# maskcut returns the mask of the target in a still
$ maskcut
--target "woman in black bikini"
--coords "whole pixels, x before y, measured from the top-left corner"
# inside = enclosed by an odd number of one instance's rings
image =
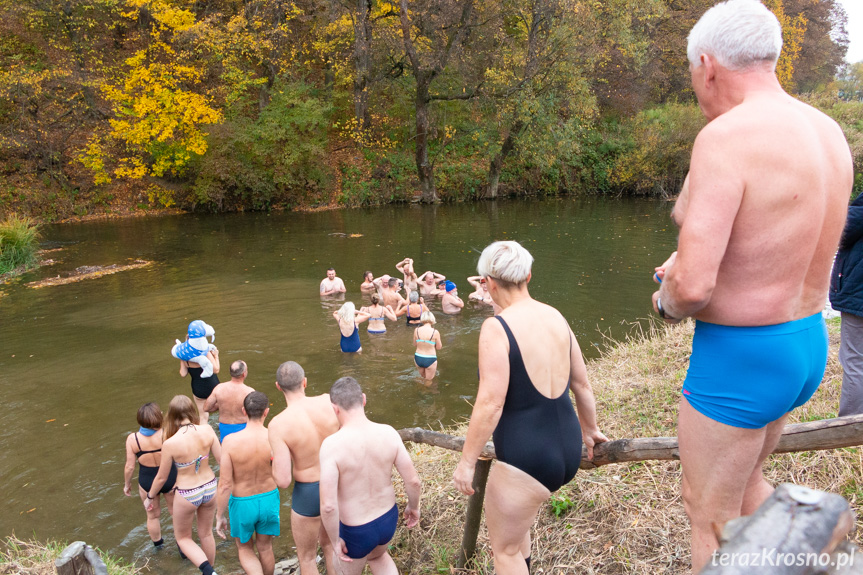
[[[201,378],[203,369],[198,363],[180,360],[180,364],[179,373],[181,377],[191,375],[191,385],[193,397],[200,417],[199,424],[203,424],[207,422],[209,415],[204,409],[205,404],[213,390],[220,383],[217,375],[220,369],[219,356],[219,351],[214,345],[211,350],[207,353],[207,357],[213,365],[213,374],[207,378]]]
[[[471,495],[475,464],[489,436],[493,434],[497,460],[489,475],[485,501],[486,521],[497,574],[504,575],[529,573],[530,555],[530,530],[540,506],[558,489],[572,479],[580,464],[582,438],[592,459],[594,445],[608,440],[597,428],[594,398],[580,349],[566,320],[556,309],[532,299],[527,290],[533,257],[518,242],[494,242],[483,251],[478,264],[478,274],[486,279],[490,295],[502,310],[500,315],[486,320],[481,329],[479,345],[480,382],[461,459],[454,473],[454,485],[464,494]],[[578,413],[577,417],[568,391],[574,395]]]
[[[131,480],[137,459],[139,465],[138,490],[141,500],[146,502],[146,497],[160,466],[163,437],[162,426],[162,412],[156,403],[147,403],[137,411],[137,421],[140,427],[138,431],[128,436],[126,442],[126,462],[124,472],[124,492],[126,496],[132,496]],[[147,529],[154,546],[158,547],[163,544],[160,525],[161,507],[161,495],[165,496],[168,511],[172,516],[176,470],[173,469],[164,485],[154,497],[152,509],[147,510]]]
[[[177,474],[173,519],[175,537],[183,554],[206,575],[213,575],[213,565],[215,558],[215,544],[213,529],[216,507],[217,480],[208,460],[212,453],[218,464],[221,454],[219,439],[208,424],[197,425],[198,416],[195,404],[186,396],[178,395],[172,399],[165,421],[165,437],[162,449],[162,457],[158,473],[144,502],[144,506],[148,511],[153,507],[156,495],[168,478],[173,468]],[[192,538],[192,525],[196,524],[200,547]]]

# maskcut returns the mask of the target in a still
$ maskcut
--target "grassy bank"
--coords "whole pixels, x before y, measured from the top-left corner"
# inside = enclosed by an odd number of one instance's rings
[[[56,573],[54,562],[60,555],[67,545],[66,543],[51,541],[44,543],[32,541],[22,541],[13,535],[6,538],[0,547],[0,574],[7,575],[19,574],[38,575],[52,575]],[[100,555],[107,565],[109,575],[134,575],[141,572],[141,570],[100,552]]]
[[[534,573],[636,574],[686,573],[689,566],[689,528],[680,497],[680,467],[678,462],[646,462],[610,465],[593,471],[580,471],[575,480],[557,492],[541,511],[533,530],[532,563]],[[658,327],[652,334],[639,334],[611,348],[587,367],[595,391],[600,428],[611,439],[676,435],[677,403],[691,348],[692,325],[684,325],[674,328]],[[466,501],[451,485],[451,476],[458,459],[457,453],[422,445],[414,445],[411,453],[424,484],[421,527],[410,532],[401,527],[394,542],[396,559],[406,574],[449,573],[461,541]],[[863,501],[862,458],[860,448],[772,456],[765,464],[766,478],[774,484],[791,482],[843,495],[855,510]],[[809,403],[792,413],[791,422],[836,417],[841,386],[841,369],[835,356],[838,345],[838,319],[830,323],[830,356],[823,384]],[[478,567],[469,573],[492,573],[487,534],[483,525],[478,544]],[[856,544],[863,544],[863,522],[858,514]],[[463,436],[467,425],[446,431]]]
[[[39,228],[33,219],[12,214],[0,223],[0,281],[4,276],[17,274],[32,268],[37,264],[38,258],[37,254],[38,248]]]

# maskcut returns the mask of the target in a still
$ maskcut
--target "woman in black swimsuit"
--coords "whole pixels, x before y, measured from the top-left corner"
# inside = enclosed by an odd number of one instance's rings
[[[487,280],[490,295],[502,310],[500,315],[487,319],[481,329],[479,347],[480,382],[461,459],[454,473],[454,483],[463,494],[471,494],[475,465],[483,447],[492,433],[498,462],[492,468],[488,481],[485,502],[486,520],[497,574],[503,575],[528,573],[530,561],[530,529],[542,504],[558,489],[573,478],[580,464],[582,437],[592,459],[594,445],[608,440],[597,428],[594,398],[580,349],[566,320],[556,309],[532,299],[527,290],[533,257],[518,242],[494,242],[483,251],[478,264],[478,273]],[[578,413],[577,417],[568,391],[574,395]]]
[[[161,451],[163,439],[162,424],[163,414],[156,403],[147,403],[138,410],[137,417],[140,429],[126,438],[126,463],[124,471],[124,492],[126,496],[132,496],[131,480],[137,459],[139,464],[138,491],[143,502],[158,471],[161,460]],[[161,498],[157,494],[152,509],[147,510],[147,530],[155,547],[163,545],[160,526]],[[159,492],[165,496],[168,512],[172,515],[176,469],[173,469],[171,474]]]
[[[213,374],[207,378],[201,378],[203,369],[198,363],[181,360],[179,372],[181,377],[185,377],[187,374],[191,376],[191,387],[194,400],[200,415],[199,424],[203,424],[207,422],[209,415],[204,409],[205,404],[207,399],[218,384],[220,383],[217,375],[220,369],[219,356],[219,351],[214,345],[206,355],[213,365]]]

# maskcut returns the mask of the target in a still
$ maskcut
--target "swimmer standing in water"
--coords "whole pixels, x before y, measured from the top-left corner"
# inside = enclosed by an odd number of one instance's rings
[[[375,293],[370,296],[372,305],[363,307],[359,311],[369,314],[368,325],[368,333],[373,334],[381,334],[386,333],[385,319],[396,321],[397,317],[391,307],[380,305],[380,296]]]

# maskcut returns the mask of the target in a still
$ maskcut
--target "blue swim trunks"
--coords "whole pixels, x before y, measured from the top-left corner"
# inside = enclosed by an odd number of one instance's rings
[[[291,509],[298,514],[303,516],[312,518],[320,516],[320,503],[319,482],[303,482],[295,481],[291,502]]]
[[[272,491],[245,497],[235,497],[231,495],[229,501],[229,512],[230,532],[231,536],[239,539],[241,543],[246,544],[254,533],[276,536],[280,535],[280,499],[278,489]]]
[[[355,559],[364,558],[377,547],[389,543],[395,533],[399,515],[397,505],[394,504],[392,508],[377,519],[360,526],[349,526],[340,522],[339,529],[339,536],[346,544],[348,557]]]
[[[690,364],[682,392],[692,407],[700,413],[718,422],[739,428],[760,429],[807,402],[820,385],[826,366],[828,342],[826,325],[820,312],[809,317],[776,325],[750,327],[726,326],[696,321]]]
[[[223,423],[219,422],[219,427],[220,443],[222,443],[227,436],[233,433],[243,430],[248,425],[245,423],[235,424]]]

